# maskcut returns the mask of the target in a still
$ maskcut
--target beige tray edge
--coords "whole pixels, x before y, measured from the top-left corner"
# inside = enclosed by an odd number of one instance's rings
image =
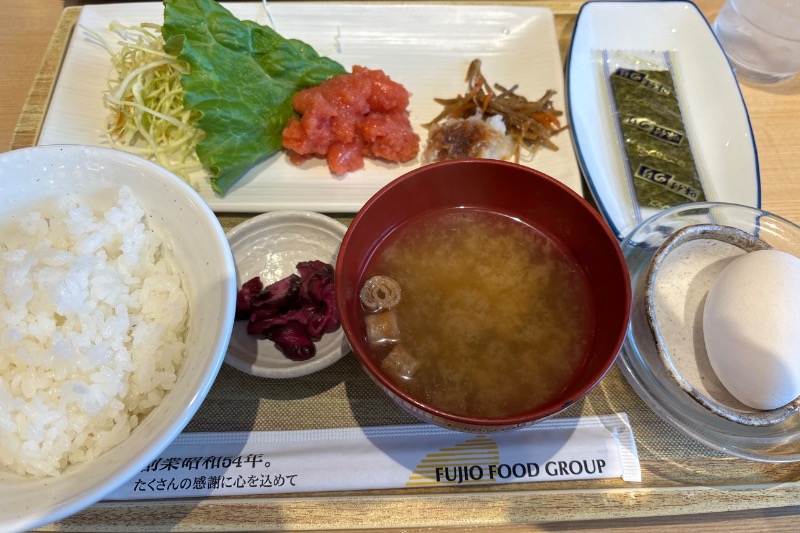
[[[800,482],[739,486],[665,487],[485,492],[419,493],[405,495],[365,493],[349,493],[345,495],[318,494],[297,496],[148,501],[140,502],[102,502],[64,520],[41,529],[47,531],[121,531],[146,529],[150,531],[227,530],[259,530],[272,529],[319,530],[363,528],[378,529],[420,527],[449,528],[531,524],[538,523],[682,515],[738,511],[750,509],[777,509],[800,504]],[[68,43],[81,11],[81,7],[66,7],[63,13],[37,73],[11,140],[10,149],[29,147],[36,144]],[[505,4],[525,5],[530,4],[551,8],[556,16],[574,17],[583,2],[511,2]],[[574,19],[558,25],[562,59],[567,53]]]

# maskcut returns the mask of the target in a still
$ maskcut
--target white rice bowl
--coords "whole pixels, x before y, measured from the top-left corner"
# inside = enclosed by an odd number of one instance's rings
[[[214,214],[196,192],[171,173],[136,156],[104,148],[72,146],[44,146],[0,154],[0,273],[0,348],[7,351],[0,364],[0,531],[26,530],[63,518],[97,501],[148,465],[183,429],[204,399],[224,358],[232,328],[236,294],[235,273],[230,247]],[[23,252],[15,245],[29,243]]]

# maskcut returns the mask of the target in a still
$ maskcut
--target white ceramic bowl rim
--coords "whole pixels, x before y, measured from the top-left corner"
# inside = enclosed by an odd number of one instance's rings
[[[293,273],[297,260],[320,260],[335,266],[340,243],[348,227],[327,215],[309,211],[284,210],[264,213],[249,219],[230,230],[227,235],[234,257],[237,273],[237,287],[255,275],[261,275],[263,269],[269,270],[275,281]],[[313,358],[303,361],[294,361],[287,358],[268,340],[258,339],[245,333],[243,323],[235,326],[224,362],[241,371],[258,377],[284,379],[305,376],[328,367],[340,359],[350,351],[342,328],[326,334],[316,343],[317,353]]]
[[[14,150],[0,155],[0,213],[24,211],[52,197],[77,191],[82,196],[116,195],[122,183],[130,186],[168,246],[174,246],[175,259],[180,265],[192,264],[191,272],[186,272],[187,294],[200,293],[206,303],[201,313],[197,302],[190,307],[190,327],[186,359],[179,372],[178,385],[170,394],[170,401],[164,401],[120,444],[89,463],[72,467],[57,477],[33,480],[3,474],[0,486],[0,531],[28,530],[64,518],[96,502],[140,471],[180,433],[196,412],[209,390],[221,365],[232,327],[236,295],[234,263],[223,231],[211,209],[190,186],[164,168],[134,155],[110,149],[75,145],[50,145]],[[26,172],[36,172],[36,178],[26,178]],[[182,237],[190,241],[191,246],[181,244]]]

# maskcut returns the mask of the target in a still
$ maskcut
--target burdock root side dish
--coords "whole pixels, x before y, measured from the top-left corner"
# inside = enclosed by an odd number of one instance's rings
[[[428,143],[421,159],[427,162],[474,157],[505,159],[513,156],[515,162],[519,162],[522,147],[533,154],[541,147],[558,151],[558,147],[550,138],[567,128],[560,123],[559,117],[564,113],[555,109],[552,99],[555,94],[555,90],[547,90],[539,100],[531,101],[516,93],[517,85],[507,88],[498,84],[491,85],[481,73],[481,61],[475,58],[470,65],[466,76],[467,92],[454,98],[435,98],[436,102],[444,106],[442,112],[425,126],[429,129]]]

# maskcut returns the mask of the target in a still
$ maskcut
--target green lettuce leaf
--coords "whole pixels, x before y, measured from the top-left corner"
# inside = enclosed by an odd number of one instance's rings
[[[315,86],[345,70],[341,65],[330,59],[319,56],[313,48],[302,41],[284,38],[271,29],[251,21],[241,21],[214,0],[166,0],[162,33],[166,41],[164,50],[190,64],[191,72],[183,76],[181,81],[184,92],[184,107],[198,111],[200,115],[197,125],[206,135],[196,148],[199,159],[211,172],[212,187],[217,194],[223,195],[241,175],[258,162],[280,150],[282,146],[281,133],[294,113],[291,103],[292,97],[302,89]]]

